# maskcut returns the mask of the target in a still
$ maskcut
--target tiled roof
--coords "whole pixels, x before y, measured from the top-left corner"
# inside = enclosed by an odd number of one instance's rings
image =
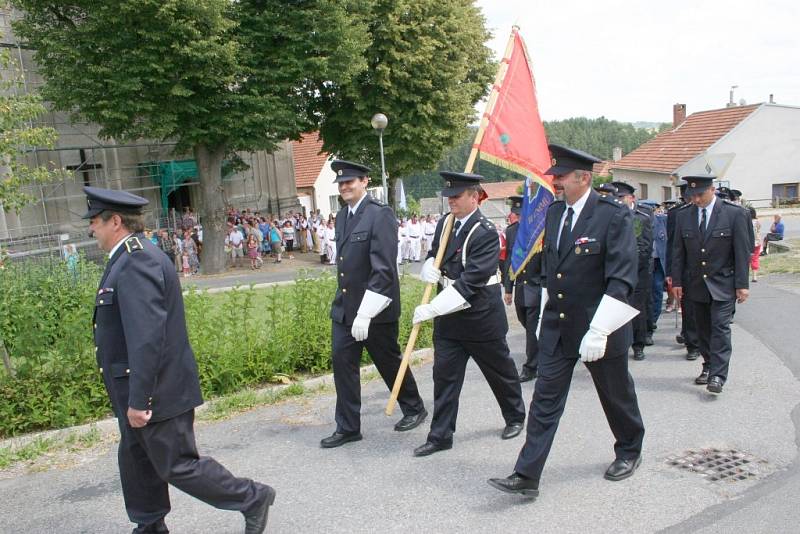
[[[327,153],[321,153],[323,142],[320,138],[318,132],[310,132],[302,135],[301,141],[292,141],[292,150],[295,176],[296,188],[309,187],[313,187],[323,167],[329,156]]]
[[[662,133],[617,161],[612,163],[611,169],[627,169],[653,171],[671,174],[684,164],[710,147],[750,115],[750,114],[762,104],[755,104],[692,113],[687,119],[675,128]]]
[[[523,186],[524,181],[508,181],[506,182],[482,183],[481,186],[488,195],[488,200],[497,199],[504,199],[512,196],[519,195],[518,191],[521,186]]]
[[[611,174],[610,170],[611,166],[614,162],[612,161],[605,161],[600,162],[593,165],[593,173],[602,176],[610,176]]]

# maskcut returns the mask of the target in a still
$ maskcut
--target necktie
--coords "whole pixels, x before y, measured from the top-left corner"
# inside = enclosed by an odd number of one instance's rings
[[[564,222],[564,224],[561,230],[558,250],[560,254],[570,246],[571,236],[572,223],[574,212],[573,208],[569,207],[567,211],[567,216]]]
[[[456,236],[461,226],[461,221],[456,221],[454,227],[454,231]]]
[[[704,235],[706,231],[707,223],[707,213],[706,208],[702,208],[702,212],[700,226],[700,231],[701,235]]]
[[[347,228],[352,219],[353,215],[351,211],[348,209],[344,225],[343,233],[347,233]]]

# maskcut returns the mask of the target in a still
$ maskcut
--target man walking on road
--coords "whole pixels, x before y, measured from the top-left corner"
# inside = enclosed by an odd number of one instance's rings
[[[336,175],[339,192],[346,204],[336,215],[336,257],[330,260],[336,261],[338,288],[331,307],[332,331],[332,363],[337,396],[335,417],[336,429],[334,433],[321,441],[321,448],[334,448],[349,442],[361,440],[360,421],[361,398],[360,365],[362,350],[366,348],[388,388],[392,389],[401,361],[400,349],[398,343],[400,304],[400,288],[396,262],[397,254],[397,221],[392,209],[366,194],[370,168],[359,164],[336,159],[331,166]],[[428,415],[410,370],[406,374],[397,400],[405,416],[394,427],[397,432],[411,430],[423,422]]]
[[[754,244],[749,212],[740,206],[716,197],[712,176],[688,176],[683,179],[688,183],[687,193],[694,205],[677,213],[671,265],[673,286],[676,298],[685,298],[691,301],[697,326],[700,351],[703,357],[702,371],[695,381],[698,385],[707,384],[708,392],[720,394],[727,379],[730,358],[732,351],[730,325],[736,302],[743,303],[749,297],[749,263]]]
[[[480,186],[481,176],[467,173],[440,172],[446,183],[441,195],[449,200],[450,214],[440,220],[428,256],[421,271],[421,277],[426,283],[439,283],[439,292],[432,302],[416,307],[413,323],[434,319],[434,413],[426,443],[414,449],[414,456],[426,456],[452,447],[458,412],[458,404],[469,357],[473,358],[486,378],[501,409],[506,424],[500,439],[510,439],[520,434],[524,424],[525,412],[518,375],[506,341],[508,326],[502,299],[499,271],[499,242],[496,228],[481,213],[478,207],[484,193]],[[450,217],[455,217],[440,268],[433,266],[441,242],[444,223]]]
[[[522,209],[523,196],[513,196],[509,198],[511,205],[511,212],[509,216],[509,225],[506,229],[506,260],[501,264],[504,291],[504,300],[507,305],[511,305],[513,300],[517,317],[520,323],[526,331],[526,360],[520,372],[520,382],[532,381],[537,376],[538,358],[538,340],[536,331],[539,319],[541,291],[540,283],[541,261],[541,252],[537,252],[533,256],[512,281],[511,277],[511,259],[516,238],[519,227],[519,215]]]
[[[83,217],[90,220],[90,233],[110,256],[97,292],[93,324],[97,361],[121,432],[118,458],[124,501],[130,521],[138,524],[133,534],[168,533],[164,518],[170,510],[169,484],[217,508],[243,512],[247,534],[259,534],[265,530],[269,508],[274,503],[275,491],[270,486],[234,476],[212,458],[198,455],[193,428],[195,408],[202,404],[196,361],[188,340],[181,287],[173,264],[163,252],[139,235],[143,231],[142,207],[148,203],[146,199],[123,191],[84,187],[90,209]]]
[[[538,495],[540,478],[565,406],[575,364],[580,359],[585,363],[591,375],[610,427],[616,439],[614,447],[616,458],[605,472],[605,479],[616,481],[630,477],[640,464],[644,429],[632,378],[628,371],[628,350],[631,345],[631,319],[637,312],[627,304],[636,284],[637,254],[630,209],[612,196],[601,196],[591,189],[593,164],[601,160],[584,152],[551,144],[550,148],[554,163],[544,174],[552,175],[554,191],[563,198],[551,204],[547,212],[542,256],[542,311],[538,376],[529,413],[526,441],[519,455],[513,472],[508,478],[491,478],[488,483],[503,492],[533,496]]]

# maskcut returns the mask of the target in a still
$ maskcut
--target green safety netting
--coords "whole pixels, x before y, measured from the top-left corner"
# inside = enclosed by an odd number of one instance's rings
[[[168,213],[168,196],[186,182],[196,180],[198,175],[197,166],[195,159],[187,159],[187,160],[153,161],[141,164],[140,166],[145,173],[151,177],[154,182],[161,186],[161,197],[162,215],[166,217]],[[228,178],[232,173],[229,169],[226,173],[226,167],[227,159],[223,163],[223,178]]]

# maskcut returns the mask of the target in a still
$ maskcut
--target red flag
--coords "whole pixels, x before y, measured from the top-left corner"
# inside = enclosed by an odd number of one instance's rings
[[[549,189],[552,181],[542,173],[552,165],[544,129],[539,113],[534,77],[525,45],[517,29],[513,29],[513,47],[509,57],[502,59],[507,69],[498,87],[494,87],[497,93],[495,103],[487,118],[488,124],[480,141],[475,148],[479,150],[482,159],[532,178]]]

